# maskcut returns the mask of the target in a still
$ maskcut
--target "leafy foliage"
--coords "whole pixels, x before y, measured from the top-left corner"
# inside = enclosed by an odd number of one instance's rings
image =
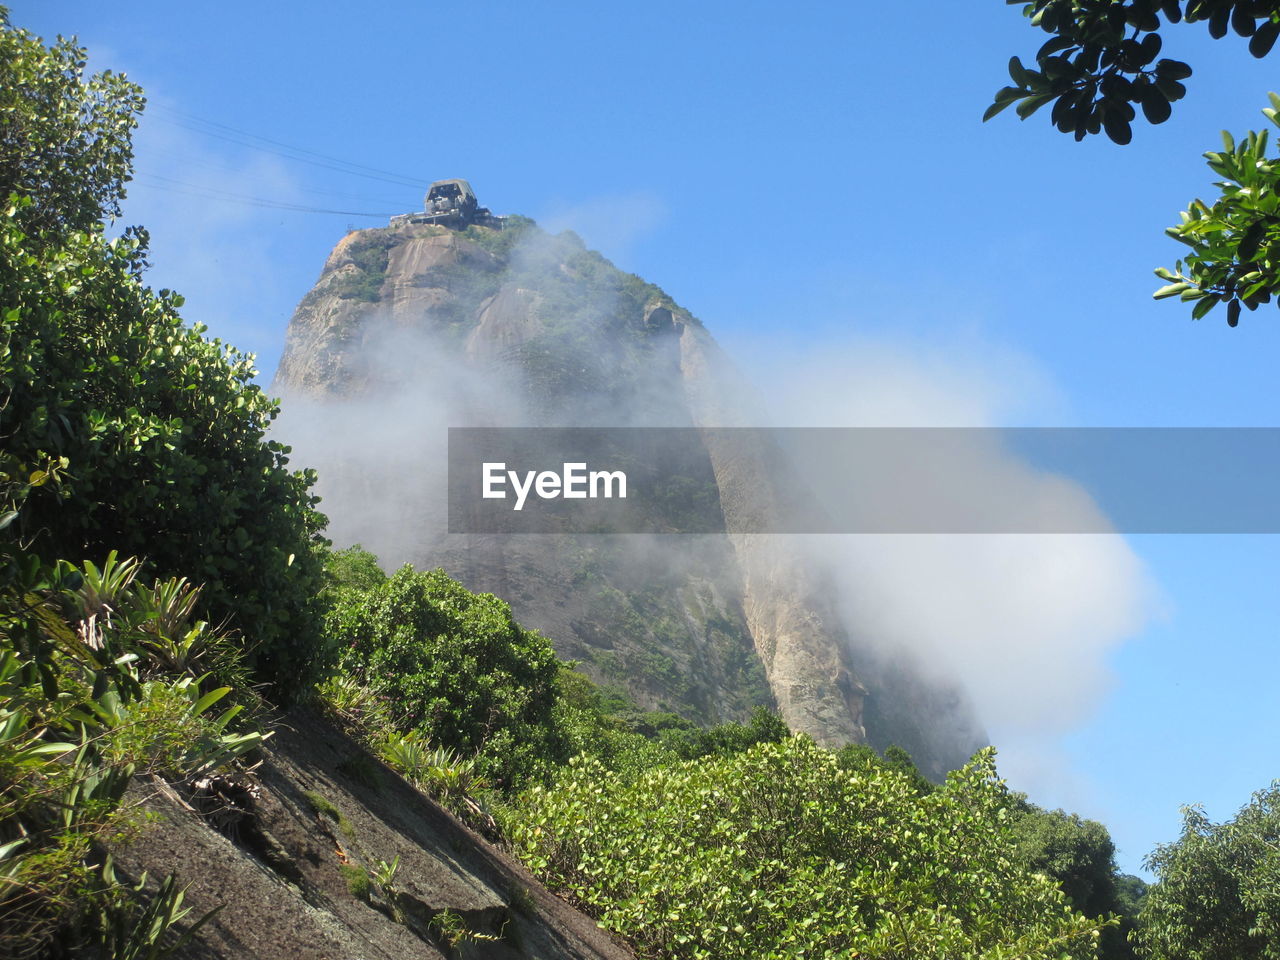
[[[342,550],[329,551],[324,562],[325,588],[330,596],[347,591],[366,591],[384,582],[387,578],[380,566],[377,557],[358,544]]]
[[[0,469],[9,479],[21,479],[38,464],[55,461],[66,464],[60,479],[27,492],[11,530],[44,556],[97,557],[114,548],[145,557],[155,572],[182,572],[205,583],[202,608],[211,619],[229,618],[260,643],[249,662],[288,693],[309,681],[316,669],[314,600],[321,571],[311,552],[324,522],[309,491],[314,476],[287,470],[287,448],[264,435],[279,409],[254,383],[251,359],[183,324],[176,311],[180,297],[144,288],[137,277],[139,246],[126,238],[108,242],[97,232],[71,234],[62,244],[32,246],[16,222],[23,204],[11,204],[0,216],[0,285],[7,306],[0,316],[0,397],[0,430],[7,439]]]
[[[86,51],[62,37],[49,49],[29,32],[11,27],[8,10],[0,6],[0,200],[12,195],[34,198],[32,204],[21,211],[20,227],[32,236],[90,230],[104,215],[117,216],[131,168],[131,135],[144,102],[140,87],[109,71],[85,78]]]
[[[1280,36],[1280,3],[1275,0],[1033,0],[1006,0],[1010,4],[1020,3],[1030,21],[1052,35],[1036,53],[1036,70],[1025,66],[1017,56],[1010,60],[1009,71],[1013,84],[1000,89],[984,115],[984,121],[1013,104],[1022,119],[1052,101],[1052,123],[1078,140],[1104,130],[1116,143],[1129,143],[1138,104],[1149,122],[1161,123],[1171,115],[1171,104],[1184,96],[1191,67],[1181,61],[1157,58],[1162,46],[1161,23],[1204,22],[1215,39],[1230,31],[1249,39],[1248,50],[1255,57],[1267,56]],[[1224,131],[1224,150],[1205,154],[1211,169],[1223,179],[1215,184],[1222,194],[1212,205],[1195,199],[1168,233],[1193,251],[1171,269],[1159,268],[1155,273],[1167,283],[1155,292],[1156,299],[1175,297],[1192,304],[1192,319],[1201,319],[1219,303],[1227,303],[1227,325],[1237,327],[1243,307],[1252,311],[1280,292],[1280,160],[1268,156],[1268,134],[1251,131],[1240,142]],[[1280,125],[1280,98],[1273,93],[1271,107],[1263,111],[1271,122]]]
[[[210,689],[201,676],[160,674],[148,651],[170,630],[150,601],[165,585],[146,591],[129,581],[137,565],[123,564],[78,570],[64,564],[51,568],[28,556],[16,558],[0,593],[0,831],[0,954],[14,957],[71,955],[93,943],[115,956],[157,956],[159,941],[169,926],[183,918],[182,893],[170,877],[149,897],[144,882],[129,886],[116,876],[107,843],[137,827],[137,818],[122,801],[131,779],[142,772],[180,782],[232,763],[262,742],[261,733],[231,728],[241,707],[213,710],[231,691],[226,687]],[[99,615],[105,588],[110,592],[110,615]]]
[[[1058,810],[1049,811],[1022,800],[1014,805],[1011,818],[1011,832],[1014,842],[1013,859],[1027,870],[1045,874],[1057,883],[1074,908],[1090,919],[1120,916],[1120,925],[1103,930],[1100,944],[1100,956],[1106,960],[1125,960],[1134,956],[1128,937],[1145,885],[1139,878],[1118,876],[1114,860],[1114,845],[1106,828],[1100,823]],[[1121,895],[1122,884],[1127,895]]]
[[[1149,885],[1139,877],[1129,874],[1116,874],[1115,883],[1117,894],[1118,912],[1125,918],[1132,918],[1137,916],[1141,909],[1149,892]]]
[[[416,730],[403,735],[388,733],[377,745],[378,752],[384,760],[398,771],[418,789],[439,803],[488,838],[496,840],[500,837],[499,826],[489,810],[493,793],[489,781],[478,773],[478,763],[475,757],[464,757],[444,747],[433,747],[422,738]]]
[[[557,683],[556,720],[568,744],[566,754],[570,756],[584,754],[595,758],[609,771],[639,772],[678,759],[672,751],[658,742],[656,737],[648,731],[641,732],[628,714],[634,710],[634,704],[620,696],[616,699],[609,697],[586,676],[574,670],[568,665],[562,665]]]
[[[1104,916],[1115,908],[1116,896],[1114,881],[1114,846],[1105,827],[1101,824],[1061,810],[1049,811],[1025,803],[1012,820],[1012,833],[1016,846],[1016,858],[1030,869],[1045,873],[1057,880],[1074,907],[1088,917]]]
[[[324,522],[309,491],[314,476],[287,470],[287,448],[264,435],[279,409],[253,382],[253,359],[181,322],[179,295],[144,287],[145,235],[137,231],[108,242],[98,221],[118,204],[130,163],[129,133],[142,100],[135,86],[108,75],[83,80],[83,53],[64,41],[51,49],[5,22],[0,30],[4,151],[0,203],[0,434],[5,437],[0,473],[10,512],[5,532],[44,556],[82,559],[117,550],[144,558],[151,571],[183,574],[205,583],[198,609],[212,621],[228,619],[257,641],[249,664],[287,696],[307,685],[317,672],[315,599],[321,570],[312,554]]]
[[[465,758],[453,751],[428,744],[414,730],[402,736],[388,736],[379,749],[382,757],[406,777],[410,782],[447,806],[452,802],[488,786],[483,778],[476,775],[476,761],[472,758]]]
[[[1190,247],[1192,251],[1171,270],[1161,267],[1154,272],[1168,283],[1154,293],[1156,299],[1175,297],[1193,304],[1192,319],[1199,319],[1220,303],[1227,303],[1227,323],[1233,327],[1238,324],[1242,306],[1252,311],[1280,293],[1280,158],[1268,156],[1268,132],[1250,132],[1239,142],[1223,131],[1224,150],[1205,154],[1209,167],[1224,180],[1215,183],[1222,195],[1210,206],[1197,199],[1181,215],[1181,223],[1167,230],[1168,235]],[[1273,124],[1280,125],[1280,95],[1270,94],[1272,106],[1263,112]]]
[[[1020,870],[1007,856],[1007,795],[995,776],[991,752],[984,752],[934,792],[921,797],[906,776],[881,764],[850,771],[806,738],[799,737],[733,754],[661,767],[634,777],[611,775],[595,759],[576,758],[553,787],[535,787],[525,795],[522,814],[509,827],[516,852],[540,875],[633,944],[641,957],[684,958],[864,957],[963,958],[967,957],[1093,957],[1098,924],[1071,911],[1050,879]]]
[[[984,117],[985,121],[1016,102],[1018,115],[1024,119],[1052,101],[1052,125],[1077,139],[1104,131],[1113,142],[1124,144],[1131,140],[1137,105],[1150,123],[1160,124],[1170,117],[1173,103],[1185,96],[1183,81],[1192,75],[1191,67],[1180,61],[1159,57],[1162,48],[1161,19],[1167,24],[1204,22],[1213,38],[1223,38],[1229,30],[1249,39],[1248,50],[1255,58],[1268,55],[1280,34],[1280,3],[1269,0],[1005,0],[1010,5],[1021,5],[1026,18],[1052,36],[1037,51],[1033,70],[1014,57],[1008,66],[1012,84],[999,90]]]
[[[370,553],[357,546],[330,553],[326,565],[326,598],[333,641],[346,646],[342,672],[319,685],[320,700],[343,721],[351,723],[382,758],[424,792],[490,837],[499,831],[490,809],[505,802],[492,788],[498,778],[508,789],[535,775],[547,775],[570,756],[585,752],[611,769],[637,772],[684,759],[738,752],[759,743],[781,741],[790,733],[771,711],[759,707],[748,724],[726,723],[706,730],[671,712],[641,710],[623,692],[603,690],[569,664],[554,660],[555,682],[545,685],[547,673],[540,673],[542,708],[519,739],[537,749],[524,753],[524,772],[513,777],[503,753],[495,754],[492,744],[461,749],[454,741],[457,733],[437,724],[421,724],[419,695],[421,678],[387,684],[378,679],[398,676],[384,655],[371,653],[397,631],[384,629],[396,617],[406,630],[399,643],[412,636],[422,598],[411,599],[394,611],[386,599],[409,583],[426,584],[432,602],[454,610],[494,610],[503,620],[480,619],[491,634],[494,623],[501,624],[497,644],[510,642],[509,607],[489,596],[471,594],[439,572],[424,576],[406,568],[389,580]],[[409,673],[424,670],[438,644],[444,645],[446,659],[454,663],[456,638],[438,637],[415,648]],[[424,635],[440,629],[476,632],[474,617],[462,624],[423,626]],[[383,629],[370,629],[368,616],[383,621]],[[378,614],[371,613],[379,594],[385,595]],[[479,709],[476,703],[459,703],[462,709]],[[516,684],[508,676],[499,684]]]
[[[660,734],[658,740],[682,759],[694,759],[706,756],[728,756],[748,749],[760,743],[780,743],[792,734],[776,713],[763,706],[756,706],[748,723],[729,722],[705,729],[689,723],[681,729]]]
[[[1280,781],[1257,793],[1234,819],[1217,825],[1210,822],[1199,808],[1184,808],[1183,836],[1174,843],[1161,845],[1146,859],[1146,866],[1157,874],[1158,882],[1151,887],[1140,914],[1136,937],[1144,956],[1153,960],[1264,960],[1280,959]]]
[[[850,743],[836,751],[837,761],[846,769],[855,770],[869,766],[878,766],[895,771],[906,777],[917,792],[922,795],[932,792],[938,787],[922,774],[907,751],[895,745],[891,745],[885,749],[882,757],[869,744]]]
[[[408,566],[364,593],[352,592],[338,598],[326,618],[327,632],[341,651],[340,668],[385,702],[394,728],[403,733],[416,730],[433,744],[476,758],[479,774],[508,786],[524,780],[565,756],[565,742],[553,719],[555,683],[559,665],[548,639],[515,623],[508,604],[489,594],[473,594],[439,570],[420,574]]]
[[[604,691],[569,664],[563,664],[558,682],[556,717],[569,743],[568,755],[589,755],[610,771],[634,774],[672,763],[714,755],[727,756],[763,743],[779,743],[791,734],[777,714],[762,706],[754,708],[749,723],[728,722],[706,729],[677,714],[659,710],[642,711],[621,691]]]

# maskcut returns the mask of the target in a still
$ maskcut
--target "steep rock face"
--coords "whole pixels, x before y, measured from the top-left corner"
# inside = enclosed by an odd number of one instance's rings
[[[793,730],[810,734],[820,743],[836,746],[867,739],[862,717],[866,687],[849,671],[843,634],[805,558],[792,539],[783,535],[729,534],[741,573],[744,615],[781,715]],[[760,479],[782,480],[776,458],[757,438],[709,433],[707,444],[728,529],[767,529],[779,510],[775,486]],[[700,327],[684,326],[679,336],[681,377],[695,423],[703,427],[745,427],[740,396],[743,389],[712,339]]]
[[[845,635],[822,578],[795,541],[758,535],[658,537],[464,536],[443,534],[443,427],[469,425],[742,426],[749,395],[704,327],[658,288],[623,272],[570,236],[551,237],[515,217],[514,229],[469,228],[461,232],[421,225],[353,232],[339,243],[292,320],[274,388],[286,398],[282,432],[296,450],[295,460],[318,467],[335,542],[361,542],[389,565],[442,566],[472,587],[507,598],[521,622],[539,628],[601,684],[625,687],[643,706],[671,708],[708,723],[744,718],[755,703],[775,705],[788,725],[828,745],[899,742],[918,755],[933,776],[963,761],[981,740],[959,701],[943,726],[959,733],[936,743],[920,710],[947,697],[905,667],[889,672]],[[729,524],[778,509],[766,478],[777,475],[773,451],[708,442],[705,461]],[[907,692],[913,683],[936,697]]]

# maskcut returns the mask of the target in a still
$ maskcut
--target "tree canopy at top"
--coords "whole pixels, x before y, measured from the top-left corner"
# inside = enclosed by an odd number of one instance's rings
[[[1006,0],[1010,5],[1019,4],[1032,23],[1051,35],[1035,54],[1035,68],[1026,67],[1016,55],[1008,63],[1012,84],[999,89],[983,117],[986,121],[1012,104],[1023,120],[1052,101],[1051,123],[1077,140],[1102,132],[1119,145],[1131,142],[1136,103],[1149,123],[1162,123],[1171,116],[1172,104],[1183,97],[1193,68],[1181,61],[1161,57],[1163,27],[1183,22],[1204,24],[1212,37],[1221,39],[1230,31],[1248,40],[1247,51],[1256,58],[1269,54],[1280,36],[1279,0],[1033,0]],[[1221,302],[1226,304],[1228,325],[1237,327],[1243,307],[1251,311],[1280,297],[1280,159],[1268,157],[1268,134],[1251,132],[1239,140],[1224,132],[1224,151],[1205,154],[1211,169],[1223,179],[1214,184],[1221,196],[1211,204],[1195,199],[1167,234],[1191,249],[1172,269],[1158,268],[1155,273],[1167,283],[1153,294],[1158,299],[1174,296],[1192,304],[1192,319],[1200,319]],[[1273,124],[1280,125],[1280,98],[1271,94],[1272,106],[1262,111]]]
[[[1280,2],[1271,0],[1113,0],[1005,0],[1010,5],[1021,5],[1030,22],[1051,35],[1035,54],[1035,68],[1025,67],[1017,56],[1010,59],[1009,72],[1013,84],[999,90],[983,118],[988,119],[1016,102],[1018,116],[1025,118],[1052,101],[1052,125],[1078,139],[1101,132],[1117,143],[1130,143],[1136,104],[1149,122],[1159,124],[1171,117],[1172,104],[1183,97],[1193,68],[1181,61],[1159,57],[1163,44],[1161,28],[1180,23],[1203,23],[1214,38],[1223,38],[1230,30],[1248,40],[1248,52],[1256,58],[1268,55],[1280,34]]]

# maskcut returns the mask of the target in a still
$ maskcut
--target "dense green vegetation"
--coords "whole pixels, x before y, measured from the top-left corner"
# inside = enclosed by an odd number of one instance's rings
[[[1280,957],[1280,781],[1261,791],[1230,821],[1215,825],[1197,808],[1185,808],[1182,838],[1161,846],[1147,858],[1147,865],[1158,877],[1141,910],[1136,936],[1140,956],[1160,960],[1275,960]]]
[[[772,712],[758,707],[749,721],[704,728],[670,711],[642,710],[620,691],[607,692],[555,655],[547,639],[516,624],[508,604],[489,594],[473,594],[440,570],[420,574],[406,567],[387,578],[372,555],[358,546],[331,553],[327,563],[326,634],[338,649],[339,676],[320,688],[329,704],[363,727],[370,741],[399,769],[451,768],[474,783],[502,787],[508,795],[534,781],[545,782],[574,755],[587,754],[613,770],[640,770],[679,760],[732,753],[762,742],[778,742],[790,733]]]
[[[1143,899],[1142,883],[1116,874],[1106,829],[1060,811],[1043,811],[1003,787],[988,750],[938,785],[923,778],[903,750],[850,746],[835,754],[791,733],[763,707],[747,721],[705,729],[669,711],[644,711],[556,659],[546,638],[519,625],[501,599],[472,593],[440,571],[385,574],[364,550],[326,551],[308,475],[288,471],[285,448],[264,437],[276,409],[254,384],[250,359],[179,320],[180,297],[144,286],[145,234],[107,240],[103,224],[123,195],[141,92],[119,76],[83,77],[84,53],[65,41],[50,48],[10,25],[0,9],[0,323],[0,777],[0,955],[18,957],[157,957],[182,946],[171,927],[198,929],[175,877],[123,877],[111,851],[147,825],[127,791],[252,774],[242,762],[263,742],[255,682],[276,699],[317,695],[405,777],[523,857],[530,867],[649,957],[1075,958],[1136,955],[1161,960],[1280,957],[1280,787],[1259,793],[1234,821],[1216,825],[1190,810],[1181,840],[1158,849],[1148,861],[1160,880]],[[660,292],[633,278],[619,281],[579,244],[572,268],[629,325]],[[351,892],[396,914],[396,860],[344,871]],[[541,307],[586,331],[589,315],[548,288]],[[446,943],[481,938],[444,910],[433,919]],[[345,836],[344,812],[315,792],[305,800]],[[343,763],[371,784],[388,773],[365,753]],[[472,239],[508,254],[529,226]],[[371,246],[360,264],[372,274],[386,250]],[[646,349],[640,328],[627,349]]]
[[[81,78],[85,54],[66,41],[48,50],[37,39],[6,26],[1,35],[0,85],[14,101],[4,114],[5,161],[0,166],[0,344],[0,433],[5,439],[0,465],[8,533],[45,558],[100,559],[111,550],[144,558],[152,573],[182,575],[204,584],[200,609],[210,620],[227,620],[254,640],[247,656],[256,671],[289,697],[318,676],[316,598],[320,572],[314,553],[323,524],[309,490],[313,477],[286,469],[287,449],[264,434],[278,410],[255,383],[251,358],[181,322],[178,295],[144,286],[145,234],[139,230],[108,241],[102,222],[125,192],[133,116],[141,104],[140,90],[118,77]]]
[[[537,873],[634,943],[642,957],[743,958],[858,956],[862,957],[1092,957],[1097,924],[1071,911],[1052,880],[1018,868],[1008,856],[1007,795],[997,781],[989,752],[951,776],[941,788],[921,796],[908,777],[880,763],[848,771],[833,756],[803,737],[757,746],[740,753],[662,766],[634,777],[614,777],[591,758],[577,758],[553,787],[533,789],[512,828],[514,846]]]
[[[85,77],[86,51],[62,40],[47,49],[36,37],[10,26],[8,8],[0,8],[0,66],[4,81],[0,88],[0,197],[19,196],[28,202],[19,216],[20,226],[32,239],[63,236],[71,231],[94,231],[104,216],[116,216],[131,173],[131,135],[144,102],[141,88],[111,71]]]
[[[144,879],[119,876],[107,850],[146,826],[140,808],[123,801],[132,781],[149,776],[180,783],[224,769],[262,742],[259,731],[233,727],[242,704],[223,709],[231,688],[211,682],[207,671],[221,667],[234,673],[239,651],[230,639],[191,619],[193,592],[184,582],[172,580],[145,586],[135,581],[139,564],[111,559],[102,567],[41,564],[33,555],[10,553],[8,574],[0,587],[0,871],[0,955],[9,957],[70,956],[93,948],[110,957],[150,956],[169,926],[186,916],[182,891],[171,876],[148,892]]]
[[[634,944],[645,957],[828,956],[855,947],[865,956],[997,956],[1000,943],[1031,956],[1094,956],[1096,933],[1115,923],[1097,898],[1071,911],[1068,898],[1094,883],[1112,882],[1111,840],[1099,826],[1102,856],[1079,864],[1048,843],[1024,842],[1017,829],[1037,811],[999,785],[989,756],[938,787],[922,777],[903,751],[849,747],[837,756],[791,734],[774,714],[760,707],[749,722],[702,729],[670,712],[644,711],[555,660],[512,621],[508,606],[492,596],[470,594],[441,572],[381,574],[371,554],[355,548],[333,554],[328,564],[331,635],[344,638],[348,676],[323,688],[331,705],[356,721],[387,762],[491,837],[504,840],[542,877]],[[548,707],[535,719],[500,707],[524,702],[515,673],[521,660],[556,667],[539,676],[539,699]],[[473,736],[479,730],[502,730],[497,716],[522,725],[526,753],[512,753],[510,740]],[[472,657],[470,684],[451,687],[434,667]],[[1023,847],[1031,848],[1052,866],[1029,862]]]
[[[669,711],[640,709],[621,693],[607,693],[582,674],[564,666],[559,679],[557,708],[561,725],[570,744],[569,756],[589,756],[607,770],[624,773],[636,773],[674,762],[712,756],[726,756],[761,743],[780,742],[791,733],[776,715],[764,707],[757,707],[747,723],[728,722],[707,729]]]
[[[566,744],[554,721],[554,688],[560,665],[547,638],[522,628],[514,621],[508,604],[491,595],[473,594],[439,570],[421,574],[408,567],[364,590],[350,588],[339,591],[325,621],[326,632],[339,650],[339,669],[385,703],[390,724],[401,733],[413,732],[443,747],[482,758],[481,773],[503,782],[523,781],[545,764],[566,759]]]
[[[203,583],[202,610],[209,619],[230,621],[256,642],[248,657],[263,678],[276,681],[283,694],[294,693],[317,675],[316,649],[318,565],[313,553],[322,524],[308,490],[312,478],[286,469],[286,448],[263,435],[277,408],[254,383],[250,360],[180,321],[176,295],[152,292],[139,281],[141,248],[132,240],[107,241],[99,230],[31,244],[19,225],[23,203],[12,200],[0,216],[0,286],[6,296],[0,322],[5,350],[0,356],[0,431],[6,437],[0,473],[12,509],[10,533],[46,557],[101,558],[111,549],[145,558],[151,572],[182,574]]]
[[[1013,808],[1011,832],[1014,841],[1013,860],[1024,868],[1050,877],[1058,884],[1074,908],[1089,918],[1120,917],[1120,925],[1103,930],[1100,943],[1100,956],[1108,960],[1121,960],[1134,956],[1128,937],[1147,887],[1140,878],[1118,874],[1114,859],[1114,846],[1107,830],[1102,824],[1059,810],[1045,810],[1019,797]]]
[[[250,359],[180,322],[177,295],[144,286],[146,236],[138,229],[108,241],[102,220],[116,213],[129,175],[131,131],[142,102],[140,89],[115,75],[83,76],[85,53],[66,40],[50,48],[10,24],[0,8],[0,437],[0,818],[0,956],[155,957],[182,944],[166,932],[187,914],[175,877],[126,877],[115,868],[110,849],[146,827],[142,809],[125,792],[150,781],[180,784],[230,773],[263,736],[238,714],[258,700],[246,687],[251,677],[274,682],[273,696],[294,696],[318,674],[319,515],[314,512],[309,477],[285,469],[285,449],[263,435],[276,410],[255,385]],[[236,632],[211,629],[201,616],[232,624]],[[117,547],[146,560],[116,560]]]

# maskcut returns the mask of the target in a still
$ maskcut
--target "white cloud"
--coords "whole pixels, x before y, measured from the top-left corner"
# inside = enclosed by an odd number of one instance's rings
[[[590,248],[606,251],[612,260],[625,259],[634,244],[659,227],[668,217],[669,211],[665,203],[655,193],[637,192],[620,195],[602,196],[577,203],[551,206],[537,217],[540,225],[553,234],[569,228],[580,235]]]
[[[1019,788],[1067,798],[1087,793],[1061,765],[1061,738],[1088,720],[1112,684],[1110,658],[1119,646],[1141,632],[1158,610],[1157,593],[1142,562],[1122,536],[1114,534],[916,535],[813,536],[808,545],[829,567],[846,623],[856,642],[914,653],[919,663],[940,678],[957,678],[969,692],[993,742],[1003,747],[1002,769]],[[786,426],[994,426],[1065,413],[1061,397],[1031,359],[978,341],[933,346],[851,338],[841,345],[824,344],[807,354],[774,352],[768,370],[754,362],[752,380],[768,384],[772,420]],[[1079,517],[1097,516],[1097,508],[1079,487],[1063,478],[1038,473],[994,445],[976,449],[961,480],[976,489],[1020,491],[1037,503]],[[843,465],[847,488],[857,490],[857,466]]]

